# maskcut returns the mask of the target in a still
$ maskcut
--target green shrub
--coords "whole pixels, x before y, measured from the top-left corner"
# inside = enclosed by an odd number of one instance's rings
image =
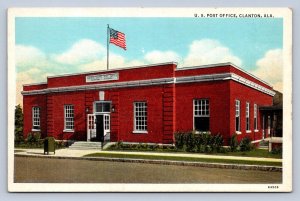
[[[14,131],[15,135],[14,139],[15,143],[15,147],[17,145],[23,144],[24,143],[23,128],[23,113],[22,109],[20,105],[16,105],[18,106],[15,106],[15,121],[14,123],[15,127]]]
[[[251,143],[251,139],[249,137],[246,137],[242,138],[242,139],[239,146],[240,147],[240,151],[249,151],[253,149],[253,145]]]
[[[178,149],[183,149],[185,144],[185,133],[181,132],[177,132],[174,134],[175,136],[174,135],[175,139],[175,147]]]
[[[29,145],[34,145],[38,146],[40,142],[41,137],[41,133],[39,132],[30,132],[27,137],[26,139],[26,143],[31,144]]]
[[[18,130],[20,129],[15,129],[15,140],[14,138],[15,142],[15,145],[19,145],[24,143],[25,139],[24,141],[23,131]]]
[[[271,153],[274,154],[282,154],[282,147],[276,147],[272,149]]]
[[[115,146],[116,149],[122,149],[123,146],[123,142],[122,141],[118,141]]]
[[[191,133],[193,132],[188,132],[186,135],[185,146],[186,144],[186,151],[190,152],[194,152],[195,150],[196,142],[195,138],[195,134]]]
[[[68,142],[67,141],[59,140],[60,141],[55,141],[55,144],[57,149],[64,148],[68,147]]]
[[[175,149],[177,150],[181,150],[189,152],[209,153],[210,152],[219,152],[224,142],[222,135],[218,134],[217,135],[213,135],[212,136],[210,132],[205,132],[197,133],[193,131],[194,132],[176,132],[175,135]]]
[[[230,146],[230,151],[233,152],[237,151],[238,145],[237,135],[235,134],[233,134],[230,138],[229,144]]]
[[[213,151],[218,152],[220,151],[220,149],[223,145],[224,141],[223,136],[218,133],[217,135],[213,136],[212,135],[211,142],[211,146],[213,150]]]

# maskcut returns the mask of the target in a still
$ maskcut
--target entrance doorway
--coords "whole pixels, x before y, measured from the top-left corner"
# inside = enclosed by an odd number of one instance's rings
[[[110,114],[97,114],[96,117],[96,134],[95,141],[98,141],[103,142],[109,140],[109,135],[108,137],[110,130]]]
[[[110,108],[111,102],[109,101],[98,101],[94,102],[94,113],[92,114],[88,114],[87,120],[88,118],[87,133],[87,141],[97,141],[99,142],[110,141]]]
[[[100,142],[109,141],[110,139],[110,114],[88,114],[88,119],[87,140],[90,141],[96,141]]]

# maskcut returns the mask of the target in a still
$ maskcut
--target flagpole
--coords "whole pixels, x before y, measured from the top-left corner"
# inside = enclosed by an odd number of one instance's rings
[[[107,24],[107,71],[109,68],[109,46],[110,32],[109,24]]]

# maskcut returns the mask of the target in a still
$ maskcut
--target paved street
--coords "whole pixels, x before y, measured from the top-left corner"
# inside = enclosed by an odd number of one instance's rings
[[[84,160],[64,159],[25,157],[15,157],[14,182],[19,183],[25,182],[34,183],[281,183],[282,179],[282,172],[274,172],[247,170],[221,169],[217,168],[209,168],[186,166],[163,165],[155,164],[129,163],[119,162],[97,161]]]

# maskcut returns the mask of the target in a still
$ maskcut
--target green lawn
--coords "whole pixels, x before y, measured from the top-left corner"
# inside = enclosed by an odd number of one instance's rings
[[[215,155],[233,156],[250,157],[269,158],[275,158],[280,159],[282,158],[282,154],[275,154],[271,153],[266,149],[254,149],[250,151],[241,152],[241,151],[234,152],[218,153],[202,153],[200,154]],[[194,153],[188,152],[180,151],[173,149],[174,150],[160,149],[153,150],[145,149],[139,149],[141,150],[133,149],[115,149],[117,148],[111,149],[109,148],[105,150],[116,151],[124,151],[128,152],[132,151],[137,152],[141,151],[142,152],[160,152],[160,153],[164,152],[183,153],[187,153],[192,154]],[[193,154],[197,154],[199,153],[195,153]]]
[[[184,161],[195,162],[202,162],[217,163],[238,164],[262,165],[275,166],[282,166],[282,163],[280,162],[257,161],[246,161],[230,159],[223,159],[203,158],[186,157],[174,156],[166,156],[148,155],[128,154],[108,153],[92,153],[94,154],[90,154],[83,156],[86,157],[98,157],[119,158],[140,159],[161,160]]]
[[[244,152],[235,152],[219,153],[214,153],[214,155],[218,155],[231,156],[238,156],[253,157],[270,158],[275,158],[280,159],[282,158],[282,154],[274,154],[269,152],[268,150],[264,149],[255,149],[250,151]]]

